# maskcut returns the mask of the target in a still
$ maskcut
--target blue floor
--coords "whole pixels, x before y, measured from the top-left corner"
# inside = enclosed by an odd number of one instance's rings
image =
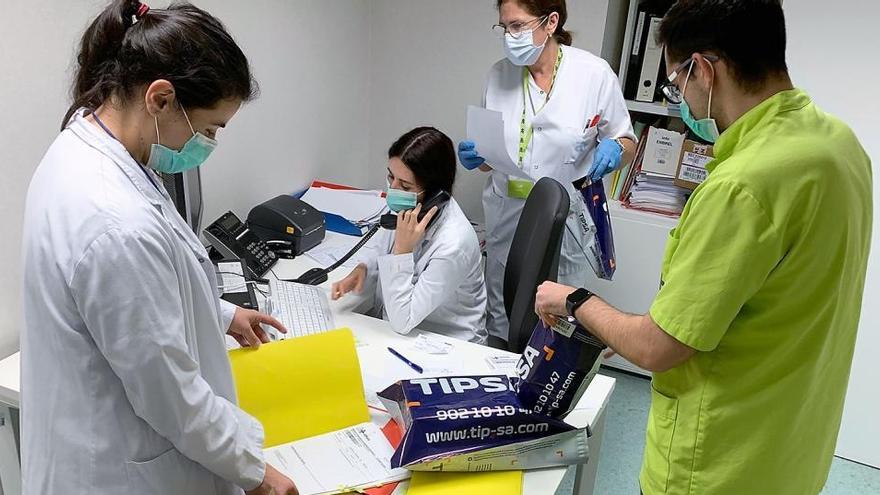
[[[650,384],[647,378],[642,378],[605,368],[601,372],[618,380],[607,410],[606,427],[598,469],[595,495],[637,495],[639,490],[637,481],[644,447],[644,436],[650,399]],[[880,470],[835,457],[823,495],[847,495],[880,494]],[[572,493],[573,471],[569,471],[556,495],[568,495]]]

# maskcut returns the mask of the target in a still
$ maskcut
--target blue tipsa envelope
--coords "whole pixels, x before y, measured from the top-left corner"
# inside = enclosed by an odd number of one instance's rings
[[[390,414],[406,433],[391,459],[391,468],[405,467],[415,471],[490,471],[528,469],[584,463],[588,458],[588,428],[575,428],[561,419],[572,410],[597,372],[605,345],[579,325],[562,321],[551,329],[539,322],[517,365],[518,378],[501,375],[418,378],[398,382],[377,394]]]
[[[615,253],[612,226],[603,180],[591,181],[588,176],[573,182],[575,189],[579,191],[584,203],[586,215],[581,212],[579,220],[580,228],[588,240],[587,246],[582,246],[587,259],[598,278],[612,280],[616,267]]]
[[[522,406],[514,389],[516,379],[502,375],[423,378],[400,381],[379,393],[379,398],[406,433],[391,459],[391,468],[405,467],[411,470],[478,471],[501,470],[515,470],[581,463],[587,459],[587,431],[578,429],[558,419],[536,413]]]

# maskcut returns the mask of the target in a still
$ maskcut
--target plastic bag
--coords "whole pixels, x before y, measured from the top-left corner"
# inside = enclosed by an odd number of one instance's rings
[[[580,193],[586,207],[578,213],[579,226],[583,234],[588,240],[587,245],[581,246],[588,261],[599,279],[612,280],[616,267],[615,253],[612,226],[603,181],[590,181],[588,176],[573,182],[574,186]]]

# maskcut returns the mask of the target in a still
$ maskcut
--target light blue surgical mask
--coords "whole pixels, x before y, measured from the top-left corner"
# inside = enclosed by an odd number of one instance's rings
[[[547,39],[541,46],[535,46],[533,36],[534,30],[530,30],[521,32],[518,38],[514,38],[509,32],[505,34],[503,42],[505,53],[510,62],[517,66],[530,66],[536,63],[544,49],[546,45]],[[546,23],[546,18],[541,24]]]
[[[720,135],[716,120],[711,118],[712,90],[710,87],[708,107],[708,114],[707,118],[696,120],[691,113],[689,106],[683,96],[680,105],[681,118],[690,129],[698,136],[702,139],[711,143],[715,143]],[[685,81],[682,95],[686,94],[686,89],[693,66],[693,60]],[[713,69],[713,87],[714,85],[714,67]]]
[[[388,187],[386,191],[386,201],[391,211],[398,212],[414,209],[418,203],[418,194],[414,192],[400,190]]]
[[[158,117],[155,116],[157,143],[151,146],[150,155],[146,166],[156,171],[168,174],[180,173],[202,165],[217,146],[217,141],[194,131],[185,109],[181,108],[193,135],[178,152],[160,144]]]

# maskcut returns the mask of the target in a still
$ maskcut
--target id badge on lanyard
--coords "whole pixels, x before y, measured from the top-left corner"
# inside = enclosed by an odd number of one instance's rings
[[[563,57],[563,53],[560,46],[551,80],[551,86],[540,109],[535,109],[533,104],[529,87],[529,73],[527,68],[523,68],[523,108],[520,125],[518,155],[518,165],[520,169],[523,169],[526,154],[533,137],[533,126],[527,122],[527,107],[530,102],[534,117],[541,111],[549,100],[552,91],[555,85],[555,81]],[[512,176],[508,176],[508,197],[518,199],[527,199],[535,183],[534,181]]]

